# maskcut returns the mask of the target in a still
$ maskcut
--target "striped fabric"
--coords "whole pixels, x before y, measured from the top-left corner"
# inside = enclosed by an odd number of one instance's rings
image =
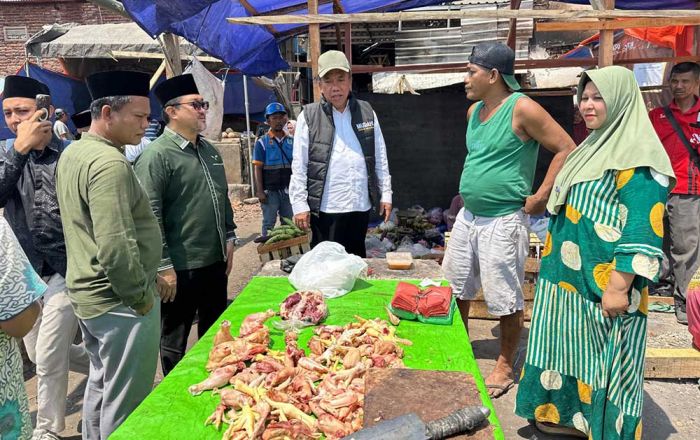
[[[593,181],[585,182],[573,186],[568,197],[568,203],[583,215],[595,223],[599,223],[613,228],[622,229],[622,223],[620,217],[620,213],[618,195],[616,188],[616,172],[608,169],[601,179]]]
[[[643,400],[642,387],[646,330],[646,317],[630,315],[614,320],[604,319],[599,304],[587,300],[577,293],[565,289],[544,279],[540,279],[533,309],[533,317],[529,337],[527,363],[545,370],[553,370],[591,385],[593,390],[608,389],[608,399],[630,416],[640,417]],[[551,328],[557,328],[558,332],[552,332]]]

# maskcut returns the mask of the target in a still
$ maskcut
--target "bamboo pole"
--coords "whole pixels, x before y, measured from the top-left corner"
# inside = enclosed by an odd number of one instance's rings
[[[309,55],[312,68],[314,102],[321,100],[321,94],[320,85],[318,79],[319,70],[318,67],[318,59],[320,55],[321,48],[320,37],[320,28],[319,24],[309,24]],[[308,0],[308,11],[312,14],[318,14],[318,0]]]
[[[239,24],[262,25],[295,24],[313,24],[326,25],[338,23],[365,23],[386,22],[461,19],[529,19],[571,20],[584,19],[618,19],[629,18],[672,19],[679,23],[688,20],[700,18],[700,10],[530,10],[512,10],[508,9],[492,10],[484,10],[467,9],[463,10],[439,11],[409,11],[378,13],[334,14],[280,15],[245,17],[235,17],[227,18],[228,23]]]

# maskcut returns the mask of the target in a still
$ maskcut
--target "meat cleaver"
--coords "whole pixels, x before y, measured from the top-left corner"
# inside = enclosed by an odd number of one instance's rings
[[[490,415],[490,411],[487,407],[469,406],[460,409],[445,417],[425,423],[414,413],[406,414],[377,424],[371,427],[363,429],[345,437],[341,440],[439,440],[474,429],[480,425]]]

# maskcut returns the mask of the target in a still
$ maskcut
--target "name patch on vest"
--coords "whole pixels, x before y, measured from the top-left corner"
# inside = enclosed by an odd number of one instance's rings
[[[356,129],[359,131],[363,131],[372,130],[374,127],[374,121],[372,120],[356,124]]]

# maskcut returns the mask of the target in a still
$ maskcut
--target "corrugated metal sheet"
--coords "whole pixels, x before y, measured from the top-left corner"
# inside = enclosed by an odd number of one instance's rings
[[[459,26],[439,28],[411,29],[400,29],[396,30],[395,49],[396,53],[395,64],[400,65],[454,63],[466,62],[473,46],[481,42],[494,41],[506,41],[509,28],[509,20],[462,19]],[[421,9],[426,10],[483,9],[510,8],[510,2],[506,0],[465,1],[446,6],[434,6]],[[533,33],[533,20],[518,20],[517,28],[516,53],[516,58],[528,58],[528,42]],[[521,9],[532,9],[532,0],[522,1]]]

